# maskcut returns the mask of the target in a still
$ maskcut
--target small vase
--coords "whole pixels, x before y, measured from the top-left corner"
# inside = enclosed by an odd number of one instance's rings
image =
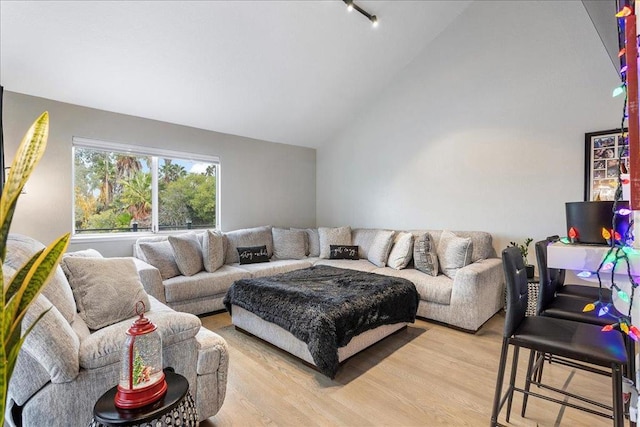
[[[533,279],[535,275],[535,266],[533,265],[526,265],[527,278],[529,279]]]

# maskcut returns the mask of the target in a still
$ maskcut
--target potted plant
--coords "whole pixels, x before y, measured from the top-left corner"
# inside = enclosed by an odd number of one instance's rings
[[[54,272],[68,244],[70,233],[63,235],[46,248],[39,251],[24,265],[18,269],[10,280],[4,275],[3,266],[6,255],[6,245],[13,216],[19,196],[32,171],[43,155],[48,137],[49,121],[49,113],[45,112],[34,122],[24,137],[9,170],[9,174],[0,199],[0,276],[2,280],[2,292],[0,292],[0,316],[3,326],[0,330],[0,426],[4,426],[4,416],[9,382],[21,347],[26,337],[35,325],[47,312],[42,313],[26,330],[22,336],[22,321],[27,310]]]
[[[526,267],[527,274],[527,278],[530,279],[534,278],[535,273],[535,269],[534,265],[528,263],[528,252],[529,246],[533,239],[531,238],[526,238],[523,244],[518,244],[515,242],[510,242],[510,245],[519,249],[523,258],[524,263]]]

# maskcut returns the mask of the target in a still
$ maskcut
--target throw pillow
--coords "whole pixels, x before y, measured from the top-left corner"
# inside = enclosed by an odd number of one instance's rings
[[[174,236],[169,236],[168,240],[171,246],[176,263],[183,276],[191,276],[203,270],[203,257],[201,247],[198,239],[195,233],[188,233]]]
[[[273,241],[271,229],[271,226],[254,227],[256,228],[235,230],[224,234],[226,243],[226,251],[225,260],[226,264],[231,264],[239,262],[237,247],[250,247],[266,245],[269,259],[273,254]]]
[[[304,231],[306,234],[306,255],[310,257],[318,257],[320,254],[320,249],[319,236],[318,229],[313,229],[309,228],[305,229],[291,228],[291,230],[295,230]]]
[[[351,229],[348,225],[344,227],[334,228],[321,227],[318,229],[320,249],[320,258],[328,259],[330,256],[330,245],[351,245]]]
[[[279,259],[302,259],[306,257],[305,243],[308,235],[302,230],[287,230],[285,229],[273,228],[272,231],[274,247],[274,256]]]
[[[136,315],[136,303],[141,300],[149,310],[151,304],[139,278],[135,264],[132,258],[95,258],[69,257],[64,260],[70,273],[69,280],[80,316],[91,330],[95,330],[121,321]]]
[[[432,276],[437,276],[439,271],[438,266],[438,259],[437,252],[434,240],[430,233],[425,233],[417,237],[416,237],[413,249],[414,264],[416,269]]]
[[[388,258],[388,266],[397,270],[404,269],[412,259],[414,243],[412,234],[407,232],[399,232],[396,237]]]
[[[147,262],[159,270],[162,278],[164,280],[180,275],[180,271],[176,262],[171,245],[168,240],[167,241],[151,242],[143,242],[139,243],[139,247],[142,251]]]
[[[203,237],[203,263],[205,270],[212,273],[224,265],[224,257],[225,253],[224,248],[224,236],[219,231],[207,230]]]
[[[437,252],[441,270],[444,274],[453,279],[459,269],[471,263],[473,248],[472,239],[459,237],[450,231],[444,230],[441,235],[437,248]]]
[[[392,244],[395,231],[389,230],[379,230],[376,234],[370,247],[369,248],[367,259],[372,263],[378,267],[385,267]]]
[[[269,262],[269,257],[266,245],[261,246],[247,247],[238,247],[237,250],[240,264],[249,264],[256,263]]]
[[[359,259],[358,246],[346,245],[330,245],[330,259],[340,259],[357,260]]]

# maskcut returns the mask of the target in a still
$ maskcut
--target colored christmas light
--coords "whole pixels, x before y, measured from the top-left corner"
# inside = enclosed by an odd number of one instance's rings
[[[569,231],[569,236],[570,238],[574,238],[578,237],[578,233],[576,228],[572,227],[571,227]]]
[[[626,334],[635,341],[637,342],[638,340],[638,336],[632,332],[630,331]]]
[[[588,303],[590,304],[585,305],[583,309],[583,312],[589,312],[595,310],[596,305],[592,303]]]
[[[630,300],[628,294],[622,290],[619,290],[617,293],[618,297],[623,301],[627,303],[629,303]]]
[[[612,97],[616,97],[624,93],[625,91],[625,86],[624,84],[615,88],[612,93]]]
[[[598,315],[600,317],[604,316],[609,313],[609,306],[608,304],[604,306],[599,310]]]
[[[607,262],[602,266],[601,270],[606,271],[612,270],[614,265],[613,262]]]
[[[614,329],[614,325],[612,324],[608,324],[610,325],[605,325],[601,330],[605,332],[612,331]]]
[[[614,15],[618,18],[620,18],[625,17],[630,15],[632,12],[631,8],[630,7],[625,5],[619,12]]]
[[[566,237],[564,237],[560,239],[560,242],[564,244],[569,244],[571,243],[569,239]]]
[[[622,74],[626,73],[627,69],[627,66],[626,65],[624,66],[620,69],[620,73]]]
[[[611,238],[611,233],[607,229],[603,227],[602,230],[601,234],[604,239],[606,240],[610,240]]]
[[[618,56],[619,58],[623,56],[626,52],[626,48],[623,48],[619,51]]]
[[[618,209],[616,212],[618,215],[627,216],[633,211],[630,210],[625,208],[620,208],[622,209]]]
[[[629,333],[629,329],[628,325],[624,322],[620,322],[620,327],[621,331],[622,331],[627,334]]]
[[[592,276],[592,273],[589,271],[583,271],[579,273],[578,272],[577,276],[583,278],[588,278]]]

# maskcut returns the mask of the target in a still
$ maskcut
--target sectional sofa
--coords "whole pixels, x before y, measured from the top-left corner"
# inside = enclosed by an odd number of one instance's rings
[[[492,245],[492,237],[488,232],[473,231],[415,230],[408,231],[354,228],[285,229],[263,226],[221,233],[210,230],[178,236],[154,236],[139,238],[133,247],[133,255],[142,261],[138,265],[140,276],[146,291],[161,302],[178,311],[200,314],[222,310],[224,297],[233,282],[242,278],[262,277],[310,267],[314,265],[326,265],[406,278],[414,283],[420,296],[417,315],[422,318],[444,323],[474,333],[503,306],[504,280],[501,263]],[[241,264],[237,248],[263,247],[269,262]],[[357,246],[358,259],[330,259],[330,246],[334,244]],[[430,238],[435,271],[417,265],[416,257],[424,255],[424,247],[418,251],[418,243],[424,244],[425,235]],[[460,254],[447,253],[442,236],[449,242],[452,235],[462,244],[462,260],[448,259],[452,256],[460,258]]]

